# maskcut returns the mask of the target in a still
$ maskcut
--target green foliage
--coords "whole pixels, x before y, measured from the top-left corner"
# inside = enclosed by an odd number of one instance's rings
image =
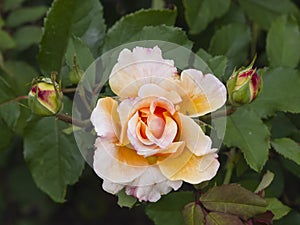
[[[282,138],[280,139],[276,139],[271,142],[272,144],[272,145],[277,152],[287,158],[295,162],[299,165],[300,165],[300,145],[291,139],[287,138]]]
[[[182,212],[183,217],[184,219],[184,223],[187,225],[204,225],[204,214],[200,206],[198,205],[193,202],[186,205],[185,206]]]
[[[250,107],[256,111],[261,117],[273,116],[275,112],[280,111],[296,113],[300,113],[300,89],[298,88],[300,84],[300,71],[288,68],[277,67],[276,69],[270,69],[266,71],[263,77],[264,79],[264,85],[263,90],[260,96],[252,103]],[[274,93],[276,89],[276,95]]]
[[[6,0],[5,2],[4,0],[4,5],[3,7],[5,11],[9,11],[14,9],[15,8],[19,7],[24,0]]]
[[[202,59],[206,62],[209,67],[209,69],[208,71],[204,71],[202,72],[212,73],[220,79],[221,79],[221,81],[225,74],[225,71],[227,64],[228,61],[226,56],[222,55],[216,56],[214,57],[212,56],[203,49],[199,49],[197,53],[196,54]],[[196,66],[195,64],[194,66]]]
[[[274,220],[277,220],[283,217],[288,214],[291,210],[289,207],[283,204],[278,199],[274,198],[267,198],[266,200],[268,204],[267,209],[271,211],[274,215]]]
[[[256,171],[261,171],[266,162],[268,157],[270,132],[263,122],[256,113],[250,111],[244,110],[242,108],[237,110],[234,114],[228,117],[225,137],[223,142],[228,146],[232,146],[239,147],[243,153],[247,163],[250,167]]]
[[[1,119],[0,122],[1,129],[0,130],[1,141],[0,144],[0,153],[10,145],[13,138],[14,133],[13,132],[7,124]]]
[[[78,65],[82,70],[86,70],[90,64],[94,61],[94,58],[91,51],[88,47],[80,38],[73,36],[72,36],[69,42],[68,47],[66,53],[66,62],[67,64],[71,69],[74,64],[74,56],[76,56],[76,62]]]
[[[268,33],[267,40],[266,50],[269,57],[271,67],[290,67],[294,68],[298,65],[300,58],[300,34],[299,27],[295,18],[289,17],[285,15],[280,17],[273,22],[271,27]]]
[[[174,25],[177,13],[177,10],[157,10],[150,9],[146,10],[141,10],[137,12],[127,15],[114,24],[108,31],[105,39],[105,43],[103,49],[104,52],[127,42],[132,42],[131,37],[142,30],[147,26],[155,26],[164,24],[168,26]],[[160,38],[157,35],[155,39]]]
[[[233,23],[234,24],[229,24],[222,27],[216,31],[210,42],[209,51],[212,55],[226,55],[228,59],[228,76],[234,68],[234,67],[238,67],[245,61],[247,57],[251,39],[251,35],[249,27],[243,24]]]
[[[191,0],[184,0],[183,2],[185,9],[185,17],[189,26],[191,34],[195,34],[199,33],[205,29],[208,25],[211,22],[215,19],[220,17],[226,13],[229,8],[230,4],[230,0],[218,0],[214,1],[206,0],[195,1]]]
[[[38,58],[41,69],[44,73],[49,74],[53,71],[60,72],[65,54],[70,38],[74,35],[81,38],[93,51],[95,55],[102,43],[105,30],[105,25],[102,16],[103,13],[101,4],[96,0],[84,1],[82,6],[82,1],[64,0],[58,0],[53,2],[52,6],[48,13],[47,18],[45,21],[45,25],[44,31],[40,45],[40,50]]]
[[[0,30],[0,50],[4,50],[9,49],[15,47],[15,43],[11,36],[7,33],[7,32]]]
[[[252,20],[264,29],[269,29],[269,28],[274,20],[280,15],[292,13],[296,15],[299,15],[299,9],[290,0],[263,0],[265,1],[257,0],[239,0],[240,5],[242,9],[246,12],[250,19]]]
[[[283,218],[283,219],[279,221],[275,221],[275,223],[273,224],[277,225],[281,225],[292,224],[296,222],[297,220],[297,223],[300,219],[300,213],[299,213],[295,211],[292,212],[287,216]]]
[[[125,207],[132,208],[137,201],[137,199],[132,196],[127,195],[123,189],[122,191],[118,192],[118,205],[121,207]]]
[[[225,225],[229,224],[236,225],[243,225],[243,222],[236,216],[225,213],[216,212],[212,212],[208,214],[206,218],[206,224],[209,225]]]
[[[37,74],[36,69],[27,63],[23,61],[6,61],[5,64],[4,68],[3,68],[7,74],[6,79],[11,83],[11,87],[14,87],[11,89],[15,94],[16,95],[24,95],[28,93],[27,87],[29,89],[29,85],[33,79]]]
[[[183,217],[181,211],[185,205],[193,200],[193,193],[191,192],[179,192],[175,193],[172,193],[166,196],[163,196],[161,200],[159,202],[155,203],[151,203],[146,209],[146,214],[154,221],[156,225],[182,225],[184,222]]]
[[[273,173],[268,170],[264,175],[260,183],[257,188],[256,187],[255,193],[258,193],[262,191],[268,187],[272,182],[274,178],[274,173]]]
[[[6,25],[10,27],[16,27],[26,23],[35,21],[43,17],[47,10],[47,8],[43,6],[39,6],[41,7],[33,7],[21,8],[14,11],[8,16]]]
[[[168,26],[164,25],[154,26],[147,26],[143,27],[140,31],[133,33],[128,42],[138,41],[145,40],[158,40],[172,42],[170,43],[175,43],[181,46],[191,49],[193,44],[192,43],[188,38],[183,30],[179,28]]]
[[[13,38],[16,44],[16,48],[19,50],[23,50],[31,46],[31,45],[38,44],[39,40],[40,41],[42,33],[42,29],[40,27],[36,26],[25,26],[21,28],[14,33]]]
[[[43,118],[36,121],[34,120],[28,123],[25,133],[24,140],[24,157],[30,170],[34,180],[39,188],[48,194],[55,202],[64,202],[65,200],[67,185],[71,185],[78,181],[84,167],[84,161],[79,150],[78,150],[76,145],[72,136],[64,134],[62,131],[66,127],[64,123],[59,121],[52,117],[48,118]]]
[[[212,188],[200,197],[200,200],[203,204],[208,210],[215,211],[221,213],[227,213],[239,216],[243,218],[250,218],[254,216],[265,212],[266,210],[267,203],[264,199],[242,187],[238,185],[234,184],[230,184]]]

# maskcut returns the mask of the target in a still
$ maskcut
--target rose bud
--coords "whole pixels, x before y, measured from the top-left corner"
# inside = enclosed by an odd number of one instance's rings
[[[61,90],[60,85],[52,79],[48,78],[39,78],[32,87],[28,95],[28,103],[33,113],[34,113],[41,116],[52,116],[58,113],[62,107],[63,94]]]
[[[262,87],[262,78],[261,80],[262,72],[259,76],[256,70],[257,69],[252,69],[255,58],[254,59],[251,64],[247,67],[243,67],[236,71],[235,70],[227,82],[227,86],[229,98],[230,103],[234,106],[239,106],[250,103],[260,94]]]
[[[77,65],[74,65],[69,74],[69,78],[72,84],[78,84],[82,77],[84,73],[84,71],[80,69]]]
[[[79,66],[77,62],[77,58],[76,53],[73,57],[73,64],[72,69],[71,69],[69,74],[69,78],[72,84],[78,84],[82,77],[84,73],[84,72]]]

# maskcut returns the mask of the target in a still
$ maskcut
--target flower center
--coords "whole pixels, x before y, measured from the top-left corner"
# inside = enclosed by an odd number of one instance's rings
[[[139,155],[146,157],[152,156],[158,154],[169,154],[169,148],[172,144],[175,139],[178,132],[178,126],[176,120],[172,117],[176,114],[176,110],[173,104],[167,100],[162,98],[147,98],[140,101],[136,108],[137,110],[130,120],[128,122],[128,128],[127,132],[128,138],[132,145]]]
[[[165,126],[165,122],[162,118],[155,115],[152,115],[148,117],[148,126],[151,132],[156,138],[160,138],[162,136]]]

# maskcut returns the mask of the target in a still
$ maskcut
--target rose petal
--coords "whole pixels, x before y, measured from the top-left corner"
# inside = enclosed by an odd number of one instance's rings
[[[107,192],[115,195],[116,194],[125,187],[123,186],[125,185],[110,182],[110,181],[104,179],[103,181],[102,188]]]
[[[139,89],[138,96],[141,97],[150,97],[148,96],[162,97],[169,100],[170,101],[174,104],[176,104],[182,101],[181,97],[179,95],[176,91],[168,91],[162,88],[156,84],[145,84]]]
[[[173,176],[171,180],[176,180],[181,179],[186,182],[193,184],[197,184],[202,182],[204,181],[211,180],[216,174],[220,165],[220,164],[216,158],[218,154],[209,154],[201,157],[196,157],[194,154],[193,156],[189,162],[185,165],[185,167],[176,174]],[[210,165],[206,162],[210,162],[211,161]]]
[[[173,103],[168,100],[170,99],[166,99],[162,97],[158,98],[154,98],[151,102],[150,108],[150,112],[153,114],[155,113],[155,109],[158,107],[162,108],[166,110],[172,115],[176,112],[176,111],[175,107]]]
[[[204,115],[208,113],[216,110],[225,104],[226,100],[226,88],[221,81],[218,80],[214,75],[210,74],[203,75],[202,72],[194,69],[183,70],[181,74],[180,79],[173,78],[174,85],[171,85],[170,82],[164,82],[161,86],[168,90],[175,89],[182,98],[182,102],[179,104],[180,110],[183,114],[193,117]]]
[[[176,152],[178,148],[179,148],[186,143],[182,142],[177,142],[171,143],[165,148],[160,148],[155,145],[152,144],[155,143],[148,139],[140,139],[143,137],[140,137],[138,131],[137,133],[137,129],[141,129],[139,127],[141,123],[139,120],[138,116],[138,112],[129,120],[128,125],[128,137],[132,145],[137,152],[137,154],[142,156],[147,157],[158,154],[170,154]],[[159,140],[156,141],[159,142]]]
[[[183,147],[184,147],[185,143],[183,142],[174,142],[166,148],[164,149],[159,149],[156,154],[156,155],[160,155],[163,156],[165,154],[171,154],[176,152]]]
[[[160,138],[162,135],[164,131],[165,126],[165,122],[163,118],[160,117],[155,115],[156,114],[150,114],[147,119],[147,122],[149,130],[156,138]]]
[[[139,114],[137,111],[128,122],[128,125],[127,136],[130,142],[139,155],[151,155],[156,152],[153,150],[157,147],[156,146],[150,139],[147,143],[147,145],[145,145],[139,138],[137,134],[137,130],[139,122]]]
[[[127,49],[122,50],[120,54],[118,59],[118,63],[114,66],[109,79],[110,86],[114,93],[115,93],[122,98],[133,97],[137,97],[140,87],[146,84],[152,83],[159,84],[162,80],[172,76],[177,72],[176,68],[174,66],[174,60],[166,60],[162,58],[162,54],[160,49],[156,45],[153,49],[149,48],[138,47],[134,48],[132,52]]]
[[[199,125],[189,117],[184,115],[180,114],[182,128],[181,126],[181,133],[180,140],[184,141],[186,143],[186,147],[197,156],[200,156],[206,154],[211,151],[211,147],[212,143],[211,139],[206,135],[204,133]]]
[[[128,120],[130,119],[133,109],[136,100],[132,98],[130,98],[122,101],[119,105],[117,109],[120,119],[121,126],[121,130],[120,135],[119,142],[121,145],[125,145],[129,144],[129,140],[127,136]]]
[[[97,138],[95,145],[96,149],[94,156],[94,160],[93,167],[97,175],[103,179],[107,180],[114,183],[121,183],[130,182],[141,175],[145,171],[149,165],[147,160],[143,157],[136,154],[136,151],[128,148],[124,146],[118,146],[114,143],[102,140],[101,138]]]
[[[175,158],[170,157],[160,163],[159,166],[161,171],[168,179],[173,180],[182,180],[189,183],[194,184],[200,183],[204,181],[212,179],[216,174],[220,164],[217,159],[217,153],[212,153],[201,156],[196,156],[186,149],[182,153]]]
[[[119,117],[117,111],[118,103],[110,97],[105,97],[107,98],[102,98],[98,100],[97,105],[92,112],[90,120],[94,126],[96,132],[99,137],[107,139],[113,139],[120,136],[121,129],[120,126],[120,122]]]
[[[180,170],[184,167],[191,158],[193,154],[193,153],[186,148],[184,144],[182,145],[180,145],[176,152],[176,153],[169,155],[171,156],[160,158],[158,159],[157,164],[159,167],[163,175],[169,179],[175,175]]]
[[[177,128],[177,123],[169,116],[165,113],[164,112],[165,126],[164,130],[160,138],[158,138],[153,134],[149,128],[148,126],[146,129],[146,135],[148,138],[150,140],[158,146],[163,149],[167,148],[174,140],[176,136],[178,127]]]
[[[182,148],[182,145],[183,147],[185,143],[183,142],[175,142],[171,144],[167,147],[168,148],[162,149],[157,147],[153,149],[149,148],[146,148],[138,150],[137,154],[141,155],[145,157],[149,157],[154,155],[156,157],[165,157],[169,155],[170,154],[174,153],[178,151],[178,149]]]
[[[143,121],[139,120],[136,127],[136,135],[138,140],[143,144],[148,146],[153,145],[153,142],[146,138],[144,138],[146,130],[146,125]],[[143,132],[143,136],[142,134]]]
[[[176,190],[179,189],[182,184],[182,181],[170,181],[165,178],[162,174],[157,166],[152,166],[147,168],[147,169],[141,176],[136,179],[126,187],[126,193],[135,197],[139,199],[139,201],[146,201],[155,202],[160,199],[161,195],[169,193],[172,189]]]

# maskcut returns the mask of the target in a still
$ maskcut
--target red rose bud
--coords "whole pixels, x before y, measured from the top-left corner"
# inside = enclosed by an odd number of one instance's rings
[[[63,94],[62,92],[59,84],[49,78],[40,78],[32,87],[28,95],[28,103],[33,113],[34,113],[41,116],[52,116],[58,113],[62,107]]]
[[[261,91],[262,87],[262,81],[261,76],[262,74],[258,75],[257,70],[252,68],[255,58],[250,65],[245,68],[241,67],[238,71],[234,71],[233,73],[227,82],[227,87],[229,96],[229,100],[232,105],[235,106],[239,106],[250,103],[258,96]]]

